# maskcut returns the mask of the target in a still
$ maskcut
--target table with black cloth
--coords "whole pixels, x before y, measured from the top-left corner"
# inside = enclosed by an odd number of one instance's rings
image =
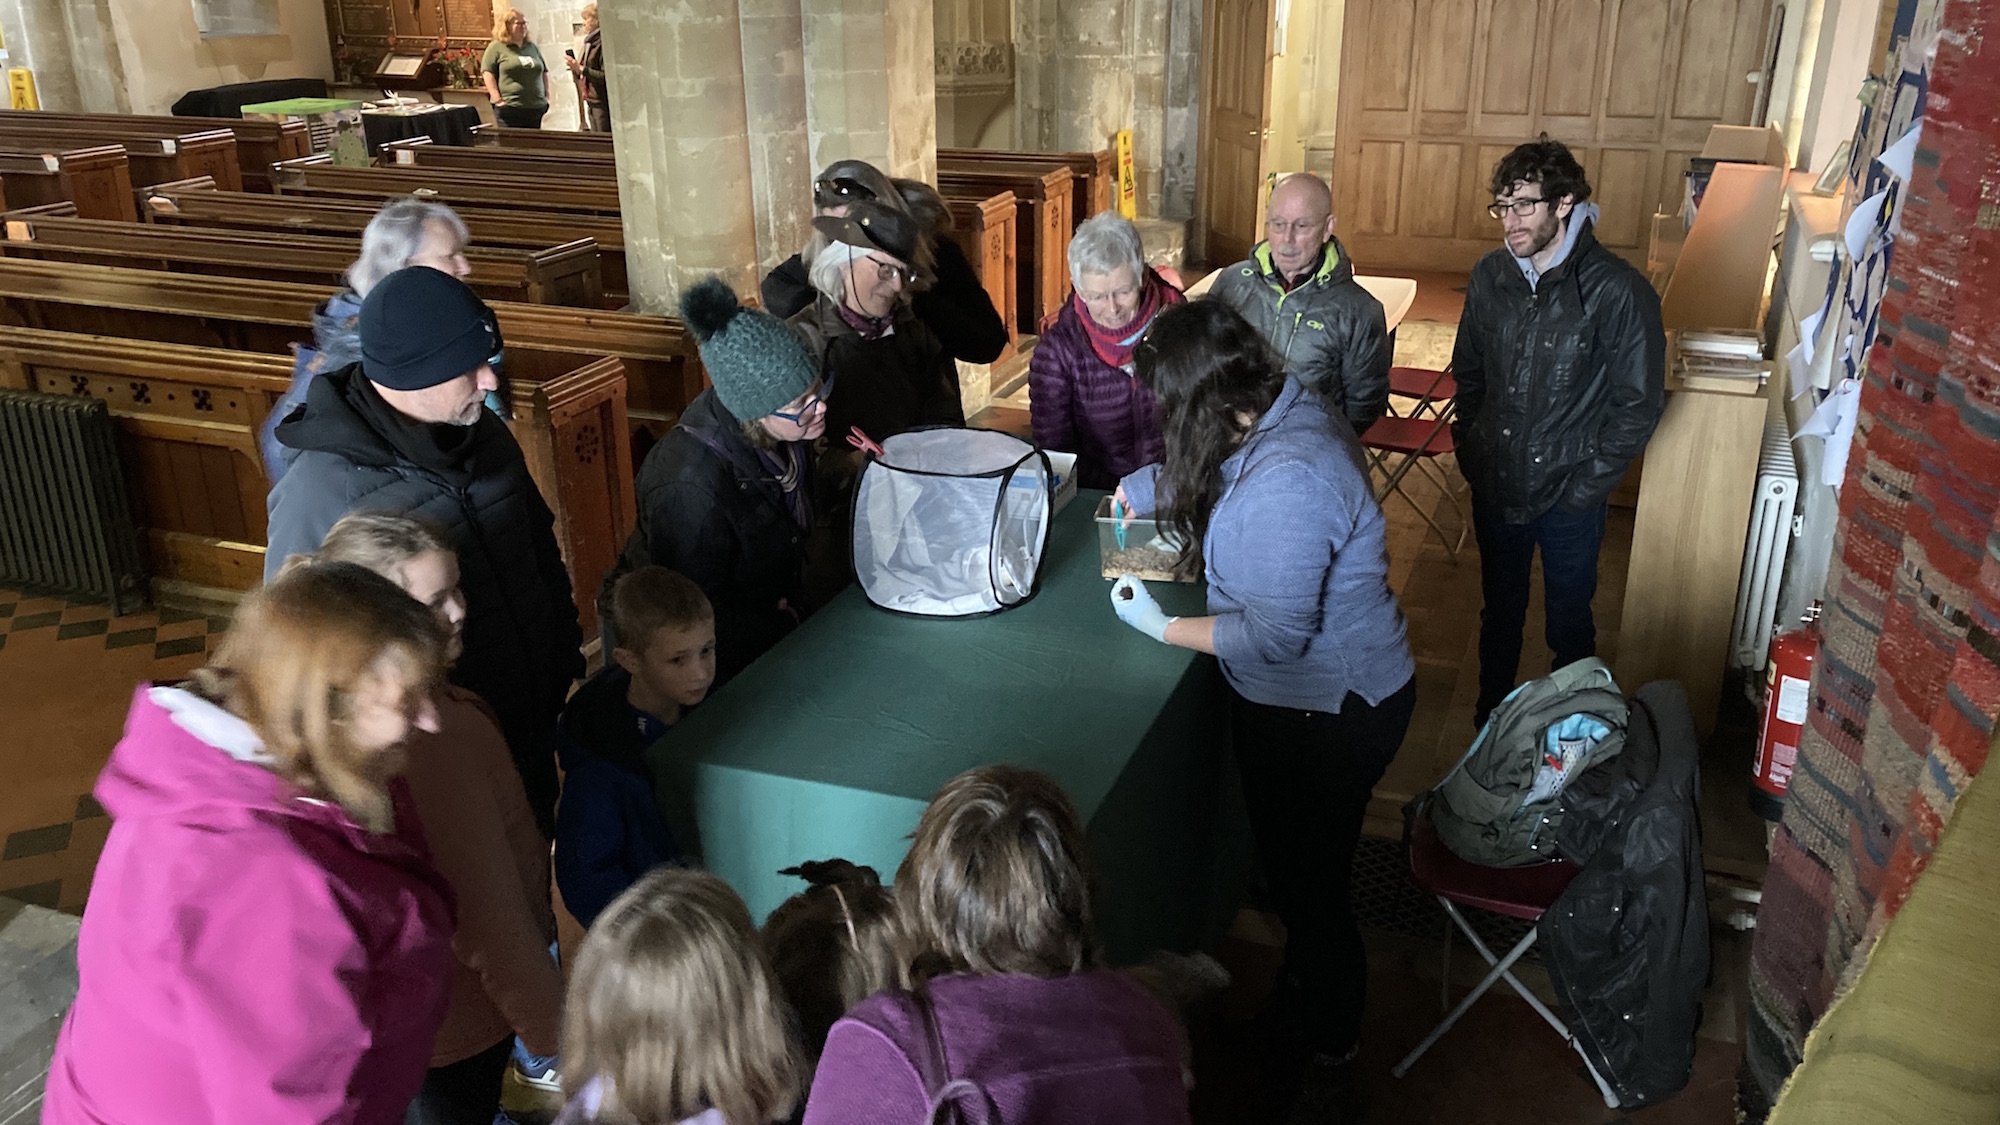
[[[429,136],[435,144],[466,146],[474,144],[472,130],[482,122],[475,106],[438,104],[421,107],[417,112],[404,113],[384,110],[364,110],[361,114],[365,139],[370,155],[377,154],[383,145],[393,141],[420,136]]]
[[[878,610],[853,586],[687,716],[647,752],[669,821],[685,837],[697,825],[703,864],[735,887],[758,920],[806,884],[776,872],[805,860],[841,857],[877,868],[890,881],[929,797],[945,780],[975,765],[1007,763],[1046,771],[1063,785],[1087,823],[1097,877],[1099,930],[1111,959],[1126,964],[1156,949],[1196,950],[1219,936],[1238,907],[1252,851],[1228,743],[1224,685],[1214,658],[1151,641],[1115,618],[1100,567],[1093,511],[1101,494],[1084,491],[1056,514],[1034,599],[986,618],[921,619]],[[1150,585],[1169,615],[1203,612],[1201,587],[1155,583]]]
[[[302,98],[325,98],[329,95],[326,81],[318,78],[290,78],[239,83],[190,91],[182,96],[171,108],[172,115],[190,117],[241,117],[242,106]]]

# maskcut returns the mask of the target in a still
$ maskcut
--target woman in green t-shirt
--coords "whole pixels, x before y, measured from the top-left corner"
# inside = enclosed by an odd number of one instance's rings
[[[482,63],[484,84],[500,124],[507,127],[538,129],[549,105],[548,69],[538,47],[528,40],[527,21],[520,11],[510,7],[498,7],[492,40],[485,51]]]

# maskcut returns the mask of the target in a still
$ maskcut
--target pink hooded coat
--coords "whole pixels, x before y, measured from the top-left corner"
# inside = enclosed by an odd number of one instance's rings
[[[405,786],[395,783],[397,831],[379,836],[360,829],[334,805],[310,799],[260,764],[262,745],[243,721],[177,688],[140,688],[124,733],[94,791],[114,821],[94,879],[77,946],[81,988],[60,1035],[48,1080],[43,1120],[48,1125],[207,1122],[399,1122],[423,1079],[451,980],[453,923],[448,888],[433,870]]]

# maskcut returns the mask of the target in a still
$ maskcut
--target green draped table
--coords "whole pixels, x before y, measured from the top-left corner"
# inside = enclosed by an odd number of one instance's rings
[[[1214,659],[1151,641],[1116,620],[1100,570],[1093,511],[1101,494],[1084,491],[1058,513],[1051,528],[1038,594],[1027,603],[990,617],[945,620],[905,617],[876,608],[853,586],[689,715],[648,752],[669,820],[683,837],[697,831],[703,864],[739,890],[759,920],[805,884],[777,871],[805,860],[841,857],[875,867],[890,881],[927,800],[945,780],[974,765],[1009,763],[1048,772],[1062,784],[1086,819],[1097,873],[1099,930],[1113,959],[1127,962],[1157,948],[1196,949],[1222,932],[1237,905],[1251,851],[1235,773],[1227,758],[1226,694]],[[1200,587],[1153,583],[1168,614],[1200,613]]]

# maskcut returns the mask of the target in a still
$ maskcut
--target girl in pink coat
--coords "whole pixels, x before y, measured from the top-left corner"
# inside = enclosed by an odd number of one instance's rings
[[[80,986],[50,1065],[43,1120],[48,1124],[399,1122],[423,1078],[450,982],[452,919],[448,891],[431,864],[403,782],[401,745],[412,730],[437,728],[432,693],[441,681],[449,637],[441,618],[386,579],[357,566],[318,563],[293,570],[244,602],[213,661],[180,686],[143,686],[135,696],[124,735],[94,791],[113,819],[78,939]]]

